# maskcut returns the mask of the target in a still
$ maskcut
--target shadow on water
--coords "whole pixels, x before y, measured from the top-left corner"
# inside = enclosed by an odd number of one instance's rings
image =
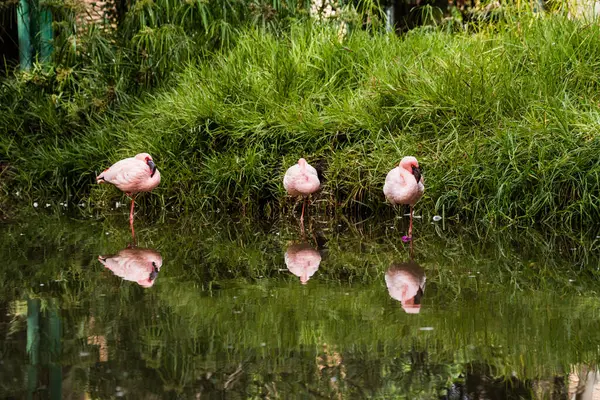
[[[0,398],[256,398],[399,398],[418,399],[583,398],[599,388],[597,366],[599,356],[600,322],[598,291],[598,240],[533,231],[499,232],[455,229],[420,223],[416,228],[413,259],[408,244],[401,242],[402,221],[312,221],[305,237],[299,233],[297,224],[284,221],[216,220],[194,216],[138,227],[139,247],[123,247],[131,235],[120,219],[80,221],[40,213],[32,219],[2,225],[0,247],[3,261],[0,280]]]

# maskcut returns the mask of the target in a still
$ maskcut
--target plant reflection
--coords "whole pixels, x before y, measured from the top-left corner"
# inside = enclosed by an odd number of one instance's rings
[[[257,225],[256,221],[216,221],[182,217],[176,223],[159,223],[141,230],[149,246],[160,250],[129,248],[101,258],[117,276],[137,283],[116,285],[111,274],[98,273],[97,253],[107,254],[129,240],[129,232],[118,229],[121,219],[98,221],[57,220],[41,214],[35,223],[9,224],[0,229],[0,250],[6,263],[0,271],[0,398],[24,398],[30,389],[37,396],[51,392],[50,368],[63,368],[62,398],[73,398],[86,391],[88,398],[113,398],[126,393],[127,398],[292,398],[304,393],[306,397],[446,399],[473,398],[516,398],[532,398],[531,392],[548,394],[534,398],[563,398],[568,389],[583,394],[596,376],[590,372],[600,356],[598,347],[600,318],[589,311],[598,308],[598,242],[534,231],[489,233],[462,231],[448,233],[432,225],[422,228],[415,249],[418,262],[399,263],[407,249],[397,247],[397,237],[381,223],[346,224],[340,220],[319,224],[314,240],[299,240],[286,249],[288,262],[293,254],[308,251],[322,258],[306,281],[326,259],[327,267],[319,269],[319,285],[311,285],[309,297],[302,286],[288,284],[278,271],[289,238],[299,234],[295,224]],[[415,318],[397,310],[399,300],[404,308],[416,312],[425,288],[425,269],[427,274],[427,304],[440,305]],[[157,280],[152,260],[161,268],[163,255],[169,262],[169,268],[161,273],[161,283],[151,290],[143,289]],[[122,261],[137,252],[145,267]],[[570,365],[582,366],[579,375],[573,375]],[[59,388],[57,371],[51,388]],[[381,288],[384,279],[389,293]],[[22,372],[30,365],[31,375]]]

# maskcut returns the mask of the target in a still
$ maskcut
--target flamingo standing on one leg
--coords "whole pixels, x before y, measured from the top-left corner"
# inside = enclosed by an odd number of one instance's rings
[[[389,171],[386,177],[383,191],[388,201],[394,204],[406,204],[410,205],[410,222],[408,234],[408,238],[412,239],[413,213],[413,208],[415,204],[422,196],[424,192],[424,188],[423,177],[417,159],[411,156],[406,156],[400,161],[399,166]]]
[[[96,178],[97,183],[110,183],[114,185],[128,196],[131,197],[130,220],[130,224],[133,238],[135,239],[135,234],[133,224],[135,197],[140,192],[149,192],[159,185],[161,178],[160,173],[157,168],[150,155],[146,153],[140,153],[134,157],[121,160],[117,162],[107,169]]]
[[[302,209],[302,214],[300,220],[303,229],[304,211],[307,200],[307,196],[317,191],[320,187],[320,183],[316,169],[309,165],[304,158],[300,158],[297,164],[290,167],[286,172],[283,181],[284,187],[289,195],[294,196],[304,196],[304,201]]]

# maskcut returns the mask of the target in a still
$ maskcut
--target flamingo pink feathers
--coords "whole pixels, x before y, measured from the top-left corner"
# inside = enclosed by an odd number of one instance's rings
[[[302,284],[305,285],[310,278],[318,269],[322,258],[319,252],[306,243],[302,243],[300,244],[293,244],[289,246],[284,256],[284,260],[287,267],[290,272],[299,277]]]
[[[316,169],[306,162],[305,158],[300,158],[297,164],[290,167],[285,173],[283,181],[284,187],[288,194],[295,197],[300,196],[304,197],[301,219],[300,220],[303,226],[305,204],[309,195],[320,189],[320,183]]]
[[[158,170],[150,155],[146,153],[140,153],[134,157],[121,160],[116,163],[99,175],[96,179],[98,183],[111,183],[132,198],[130,213],[130,223],[134,238],[133,220],[135,201],[135,196],[140,192],[149,192],[158,186],[161,178]],[[402,159],[397,167],[388,172],[383,189],[386,199],[393,204],[408,204],[410,208],[410,222],[408,236],[412,238],[413,212],[414,206],[424,193],[424,183],[417,159],[411,156],[407,156]],[[284,187],[288,194],[295,197],[303,195],[304,199],[300,221],[303,226],[305,208],[308,196],[320,189],[320,182],[316,169],[306,162],[305,158],[300,158],[296,164],[287,169],[283,181]]]
[[[406,156],[400,161],[399,166],[389,171],[386,177],[383,191],[388,201],[393,204],[406,204],[410,205],[410,221],[408,237],[412,239],[413,212],[413,208],[416,202],[423,196],[424,190],[424,186],[423,177],[417,159],[411,156]]]
[[[161,178],[160,174],[151,156],[147,153],[141,153],[133,157],[124,159],[117,162],[107,169],[96,178],[97,183],[111,183],[132,199],[130,213],[130,223],[133,237],[135,238],[135,234],[133,224],[135,197],[139,192],[149,192],[159,185]]]
[[[120,277],[125,280],[136,282],[141,286],[146,288],[153,285],[163,262],[162,257],[158,252],[152,249],[134,248],[127,248],[120,251],[115,255],[99,256],[98,259],[104,266],[112,271],[115,275]]]
[[[394,299],[401,302],[402,307],[406,313],[414,314],[420,312],[421,302],[425,286],[426,279],[424,269],[413,261],[400,264],[392,264],[385,274],[385,280],[389,295]]]

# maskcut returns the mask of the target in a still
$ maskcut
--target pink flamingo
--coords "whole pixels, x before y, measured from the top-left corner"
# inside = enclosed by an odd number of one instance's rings
[[[410,205],[410,222],[408,234],[408,238],[412,239],[413,213],[413,208],[415,204],[422,196],[424,192],[424,186],[423,177],[417,159],[412,156],[406,156],[400,161],[399,166],[389,171],[386,177],[383,191],[388,201],[393,204],[406,204]]]
[[[107,169],[96,178],[97,183],[111,183],[131,198],[130,219],[130,224],[133,238],[135,239],[135,234],[133,224],[135,198],[138,192],[149,192],[158,186],[161,180],[161,176],[151,156],[146,153],[140,153],[134,157],[121,160],[117,162]]]
[[[136,248],[127,248],[120,251],[115,255],[98,256],[98,259],[104,266],[112,271],[115,275],[120,277],[125,280],[136,282],[141,286],[145,288],[151,287],[154,283],[156,279],[163,262],[162,257],[158,252],[152,249]]]
[[[300,220],[303,227],[304,214],[305,206],[308,198],[306,197],[320,189],[320,183],[316,169],[306,162],[305,158],[300,158],[297,164],[290,167],[286,172],[283,181],[284,187],[288,194],[295,197],[298,196],[304,196],[304,201],[302,209],[302,214]]]
[[[385,274],[385,281],[389,294],[392,298],[401,302],[402,307],[406,313],[414,314],[420,312],[421,303],[421,299],[423,295],[426,279],[424,269],[412,260],[410,262],[398,264],[392,264]]]
[[[305,285],[312,275],[318,270],[321,260],[321,256],[319,252],[306,243],[302,243],[300,244],[293,244],[288,247],[284,257],[285,264],[290,272],[299,277],[302,284]]]

